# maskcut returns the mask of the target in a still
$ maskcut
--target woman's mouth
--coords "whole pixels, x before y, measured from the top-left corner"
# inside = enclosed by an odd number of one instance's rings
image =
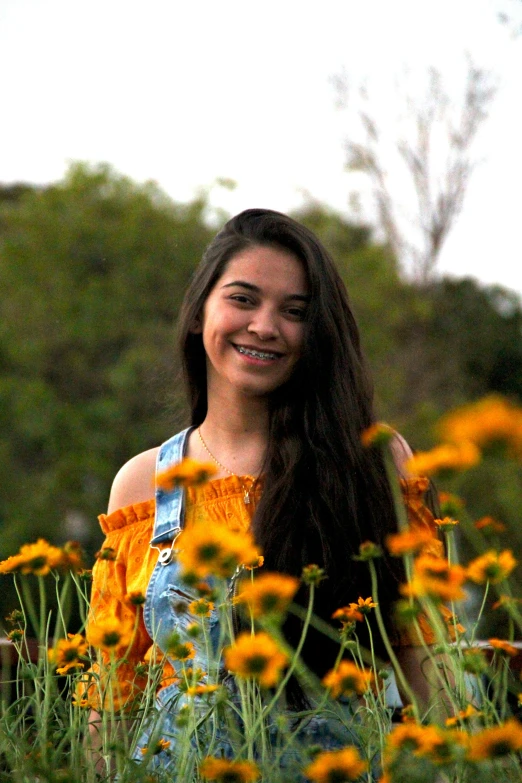
[[[254,359],[267,361],[271,360],[275,360],[281,357],[283,355],[276,352],[262,351],[244,347],[245,346],[234,345],[234,347],[239,353],[243,355]]]

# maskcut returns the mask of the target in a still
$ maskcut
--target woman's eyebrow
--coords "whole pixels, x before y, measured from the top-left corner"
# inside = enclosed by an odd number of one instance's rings
[[[236,280],[222,286],[222,288],[234,287],[241,287],[253,292],[257,293],[261,293],[261,288],[251,283],[245,282],[247,281]],[[305,302],[309,302],[311,297],[306,294],[296,294],[298,293],[285,296],[285,300],[296,300]]]

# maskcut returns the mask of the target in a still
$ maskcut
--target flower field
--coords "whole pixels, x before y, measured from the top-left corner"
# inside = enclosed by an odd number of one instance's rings
[[[519,783],[522,779],[522,683],[520,679],[522,624],[519,553],[503,543],[505,525],[491,517],[472,520],[459,496],[447,491],[440,494],[441,516],[435,520],[445,551],[436,548],[424,529],[409,526],[398,499],[399,532],[385,541],[390,556],[403,559],[405,577],[395,609],[398,624],[408,630],[424,680],[420,687],[405,676],[402,653],[388,633],[379,598],[378,564],[383,550],[373,542],[363,542],[357,556],[371,572],[372,595],[355,595],[326,622],[314,616],[314,605],[325,574],[313,563],[305,568],[300,578],[264,571],[262,555],[249,532],[216,531],[200,523],[184,530],[175,544],[188,599],[178,607],[183,620],[167,640],[165,654],[157,648],[135,664],[131,654],[140,631],[145,597],[134,591],[124,597],[132,615],[89,621],[91,572],[82,561],[82,553],[73,542],[58,548],[41,539],[0,563],[0,574],[15,581],[19,602],[5,621],[11,663],[4,661],[0,723],[0,781],[61,783],[83,781],[202,783],[283,782],[341,783],[348,781],[391,783]],[[451,487],[452,477],[474,468],[490,450],[516,462],[522,459],[522,411],[501,398],[489,398],[448,415],[440,425],[441,441],[432,451],[414,455],[410,465],[421,498],[432,475]],[[301,653],[311,627],[322,632],[339,647],[334,665],[320,679],[305,667]],[[212,477],[211,467],[186,461],[163,477],[163,490],[205,481]],[[379,425],[363,435],[365,447],[386,449],[394,430]],[[321,728],[336,722],[351,739],[340,747],[321,744]],[[281,628],[288,614],[301,618],[301,640],[290,650]],[[502,635],[485,639],[479,637],[481,618],[489,612],[501,618]],[[300,711],[288,709],[287,695],[293,682],[299,682],[309,699]],[[475,554],[464,562],[458,561],[459,536],[472,543]],[[73,598],[79,609],[81,627],[69,628],[69,610]],[[107,548],[97,553],[98,564],[113,566],[116,554]],[[294,602],[298,590],[306,590],[307,606]],[[364,649],[359,639],[365,627],[371,644]],[[390,478],[400,488],[388,455]],[[386,662],[374,653],[384,645]],[[469,598],[480,595],[478,607]],[[403,701],[398,707],[396,685]]]

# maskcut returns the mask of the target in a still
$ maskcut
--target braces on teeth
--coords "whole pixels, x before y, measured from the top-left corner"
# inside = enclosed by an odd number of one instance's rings
[[[256,358],[265,359],[277,358],[277,355],[272,353],[261,352],[253,350],[249,350],[242,347],[238,345],[237,350],[241,353],[252,356]]]

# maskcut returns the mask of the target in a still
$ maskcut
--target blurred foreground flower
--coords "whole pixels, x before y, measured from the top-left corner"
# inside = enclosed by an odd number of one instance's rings
[[[355,663],[343,659],[336,668],[328,672],[322,681],[326,688],[330,691],[332,698],[336,699],[342,696],[363,695],[370,687],[374,678],[370,671],[359,668]]]
[[[280,650],[274,639],[264,632],[253,635],[248,632],[243,632],[237,638],[234,644],[224,650],[225,667],[230,671],[243,678],[255,678],[263,687],[270,687],[276,685],[281,675],[282,670],[288,665],[288,656]]]
[[[201,763],[199,771],[201,777],[219,783],[252,783],[260,777],[260,772],[256,764],[250,761],[242,761],[238,760],[232,761],[223,758],[207,757]]]
[[[237,567],[246,563],[252,563],[259,557],[259,553],[254,544],[253,537],[250,531],[245,532],[228,530],[224,526],[214,527],[201,523],[196,523],[182,532],[177,541],[178,553],[178,558],[186,572],[199,578],[203,578],[209,575],[213,575],[223,578],[228,578],[233,575]]]
[[[344,623],[357,621],[362,622],[364,618],[364,616],[369,614],[373,608],[376,608],[378,604],[372,600],[371,596],[368,598],[364,599],[360,596],[357,603],[351,603],[347,606],[338,608],[332,615],[332,619],[337,619]]]
[[[429,476],[436,474],[449,474],[471,468],[480,461],[480,452],[476,445],[470,442],[457,443],[459,444],[445,443],[437,446],[430,451],[415,453],[405,464],[406,470],[414,475]]]
[[[119,648],[128,646],[132,640],[133,632],[133,624],[128,621],[123,621],[116,618],[109,618],[99,622],[89,624],[87,636],[87,640],[93,647],[102,649],[106,651],[113,651]]]
[[[88,645],[84,637],[79,634],[68,634],[67,639],[61,639],[56,643],[54,647],[48,650],[48,658],[50,663],[55,666],[58,674],[63,675],[67,674],[70,669],[79,668],[83,668],[85,664],[80,659],[86,656],[88,651]]]
[[[466,578],[466,570],[459,565],[451,565],[446,559],[429,555],[422,555],[415,559],[413,566],[413,575],[411,581],[401,587],[401,593],[406,596],[417,598],[427,597],[437,601],[461,600],[467,597],[462,588],[462,586]]]
[[[368,765],[360,756],[358,750],[354,747],[350,746],[339,750],[327,751],[319,753],[314,760],[304,771],[305,775],[314,783],[342,783],[345,781],[356,781],[366,770]]]
[[[396,433],[394,429],[384,422],[376,422],[362,432],[361,437],[361,441],[364,447],[377,446],[382,446],[386,445],[395,437]]]
[[[488,581],[494,584],[504,581],[516,566],[517,562],[513,556],[511,550],[505,550],[499,553],[494,550],[490,550],[476,558],[469,563],[466,571],[468,579],[478,584],[483,584]]]
[[[468,759],[472,761],[480,761],[488,759],[492,759],[522,750],[522,724],[514,718],[506,722],[502,725],[485,729],[471,736],[469,743]]]
[[[522,457],[522,408],[518,407],[499,395],[490,395],[475,403],[464,406],[448,414],[441,419],[439,426],[441,434],[444,439],[456,444],[465,443],[473,443],[482,450],[489,448],[507,447],[508,452],[515,456]]]
[[[299,586],[299,580],[292,576],[276,573],[266,572],[261,574],[252,581],[244,580],[239,587],[240,592],[234,601],[246,604],[254,617],[277,614],[281,615],[286,612],[289,603],[295,594]]]
[[[158,474],[156,480],[157,486],[166,492],[171,492],[178,487],[198,486],[207,482],[217,473],[217,467],[212,463],[206,463],[199,462],[190,458],[184,458],[180,463]]]
[[[395,557],[400,557],[406,555],[419,553],[424,547],[432,542],[434,537],[430,530],[421,528],[419,529],[410,529],[400,533],[389,535],[386,540],[386,546],[391,555]]]
[[[61,549],[51,545],[43,539],[38,539],[35,543],[23,545],[18,554],[10,557],[6,560],[0,562],[0,572],[5,574],[19,572],[26,574],[32,573],[38,576],[46,576],[51,570],[67,564],[67,558]]]

